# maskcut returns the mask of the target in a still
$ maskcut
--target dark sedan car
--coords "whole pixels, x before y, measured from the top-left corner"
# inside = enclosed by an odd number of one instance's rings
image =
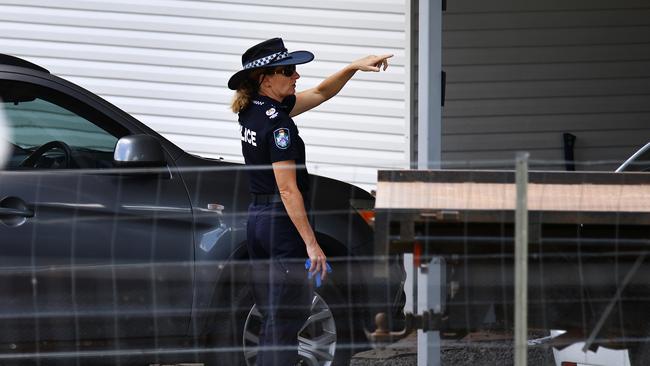
[[[247,176],[242,165],[190,155],[129,115],[90,92],[49,73],[46,69],[12,56],[0,55],[0,98],[9,133],[10,153],[4,170],[0,170],[0,317],[0,363],[22,363],[73,358],[82,365],[104,359],[113,364],[135,355],[149,363],[190,362],[231,365],[253,363],[260,319],[248,290],[248,264],[245,242],[246,213],[249,200]],[[310,317],[299,334],[301,354],[308,365],[344,363],[354,350],[367,344],[362,330],[372,328],[371,317],[378,311],[399,315],[402,309],[404,272],[399,257],[373,258],[373,231],[364,211],[373,207],[373,196],[350,184],[312,175],[309,199],[315,212],[314,228],[335,272],[317,292]]]

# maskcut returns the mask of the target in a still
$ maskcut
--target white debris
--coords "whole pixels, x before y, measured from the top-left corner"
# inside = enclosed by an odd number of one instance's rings
[[[582,349],[586,342],[579,342],[560,350],[553,348],[553,352],[556,364],[559,366],[563,364],[563,362],[571,362],[581,366],[630,366],[630,363],[628,350],[618,350],[600,347],[594,352],[589,350],[583,353]]]

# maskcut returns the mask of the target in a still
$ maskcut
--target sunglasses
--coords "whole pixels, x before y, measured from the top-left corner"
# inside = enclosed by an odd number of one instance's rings
[[[296,71],[296,65],[286,65],[288,66],[284,66],[280,69],[269,70],[266,74],[281,74],[285,76],[285,77],[289,77],[293,76]]]

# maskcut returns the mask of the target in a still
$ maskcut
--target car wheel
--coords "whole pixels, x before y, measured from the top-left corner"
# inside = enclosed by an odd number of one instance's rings
[[[306,361],[315,359],[318,363],[305,363],[311,365],[327,365],[334,366],[349,365],[352,354],[369,349],[365,332],[365,321],[368,317],[367,306],[357,301],[355,294],[366,293],[355,272],[356,264],[337,260],[338,270],[332,273],[321,287],[316,292],[315,301],[312,305],[312,316],[317,313],[325,318],[312,317],[309,322],[325,329],[336,336],[332,342],[317,339],[318,334],[331,338],[324,330],[317,330],[307,334],[308,327],[303,327],[301,344],[305,344],[300,350]],[[251,356],[259,334],[259,312],[254,309],[254,302],[252,291],[248,285],[249,271],[246,257],[235,261],[243,266],[234,266],[226,271],[227,275],[223,278],[221,290],[216,292],[212,304],[217,311],[213,325],[213,329],[209,331],[206,346],[214,360],[206,365],[226,365],[241,366],[254,364]],[[318,241],[324,244],[327,252],[340,245],[321,237]],[[326,354],[315,353],[324,349]],[[330,254],[332,258],[336,258],[336,254]],[[333,359],[328,359],[328,355],[333,355]],[[252,318],[257,317],[255,322]]]
[[[345,325],[356,323],[353,315],[342,311],[338,312],[332,310],[323,296],[315,294],[312,303],[310,316],[298,334],[299,348],[299,353],[305,365],[332,366],[349,365],[352,354],[350,345],[351,341],[348,336],[351,332]],[[206,346],[210,351],[211,356],[208,365],[250,366],[255,365],[261,325],[261,314],[253,302],[250,293],[247,289],[239,289],[236,296],[240,301],[236,311],[221,319],[218,327],[214,329],[208,337]],[[248,303],[248,311],[240,310]],[[335,296],[329,291],[327,297],[331,298]]]
[[[313,366],[330,366],[335,358],[337,337],[335,317],[327,303],[320,295],[316,293],[313,298],[310,310],[310,315],[298,334],[299,348],[299,354],[303,364]],[[257,350],[259,342],[259,336],[261,328],[262,316],[256,305],[253,305],[245,321],[242,340],[243,340],[243,350],[247,366],[254,366],[257,356]]]

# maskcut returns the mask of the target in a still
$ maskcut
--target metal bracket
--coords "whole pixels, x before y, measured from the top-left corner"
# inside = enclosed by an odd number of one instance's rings
[[[567,171],[575,171],[574,151],[575,147],[575,142],[577,138],[576,136],[570,133],[563,133],[563,145],[565,162],[565,166]]]
[[[413,330],[421,329],[425,332],[432,331],[436,331],[440,330],[442,323],[443,318],[441,313],[437,313],[430,309],[425,311],[420,315],[415,315],[408,313],[406,315],[406,323],[405,330],[408,326]]]
[[[445,106],[446,92],[446,73],[443,69],[443,71],[441,71],[441,106],[443,107]]]

